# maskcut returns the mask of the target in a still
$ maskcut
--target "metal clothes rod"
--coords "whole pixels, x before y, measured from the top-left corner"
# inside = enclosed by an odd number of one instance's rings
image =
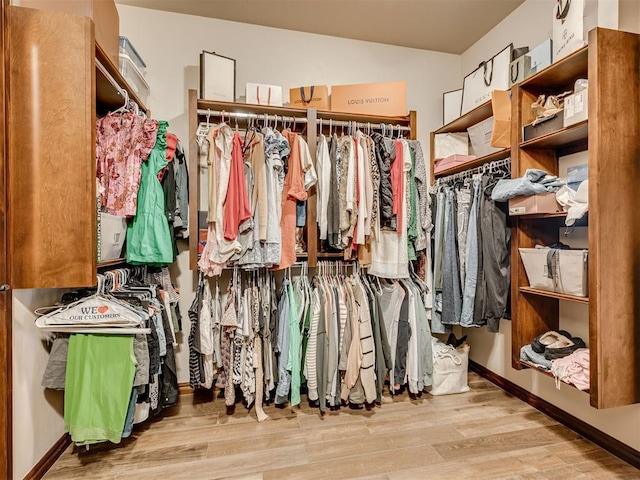
[[[388,123],[374,123],[368,122],[344,121],[318,118],[318,125],[322,128],[323,126],[336,127],[348,127],[363,128],[361,129],[367,128],[390,131],[411,131],[411,127]]]
[[[125,89],[123,89],[96,57],[96,66],[109,82],[116,90],[121,96],[125,97]],[[128,98],[128,92],[127,95]]]
[[[497,160],[477,167],[443,177],[436,178],[436,185],[453,181],[460,179],[479,173],[490,173],[494,168],[498,168],[506,166],[511,166],[511,161],[510,157],[505,159]]]
[[[198,115],[218,117],[227,116],[231,118],[254,119],[258,120],[275,121],[291,120],[297,123],[307,123],[307,117],[298,117],[290,115],[277,115],[261,114],[237,112],[232,112],[203,109],[198,109],[197,111]]]

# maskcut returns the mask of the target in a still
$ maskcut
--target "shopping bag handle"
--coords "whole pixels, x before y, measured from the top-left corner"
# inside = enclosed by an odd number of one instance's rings
[[[493,58],[488,62],[486,61],[481,62],[479,66],[483,68],[483,80],[484,82],[487,87],[491,86],[493,74],[493,69],[494,58]],[[491,70],[487,79],[488,65],[490,61],[491,65]]]
[[[565,0],[565,4],[563,8],[562,5],[562,0],[556,0],[556,7],[557,5],[556,11],[555,18],[562,21],[563,24],[568,14],[570,8],[571,0]]]
[[[510,66],[510,79],[512,83],[516,82],[519,76],[519,62],[513,62]],[[515,67],[515,78],[514,75],[514,65]]]
[[[302,103],[306,105],[307,104],[308,104],[312,101],[314,93],[314,86],[311,86],[310,89],[310,97],[307,101],[304,91],[304,87],[300,87],[300,91]]]
[[[257,97],[258,106],[259,105],[261,105],[259,90],[260,92],[260,87],[258,84],[256,87]],[[268,101],[267,105],[271,106],[271,87],[269,87],[268,90]]]

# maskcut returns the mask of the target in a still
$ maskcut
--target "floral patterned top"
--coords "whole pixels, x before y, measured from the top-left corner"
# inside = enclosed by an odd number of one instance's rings
[[[97,120],[96,131],[96,148],[97,176],[100,187],[100,203],[110,215],[130,217],[135,216],[137,205],[137,196],[140,183],[142,162],[146,161],[156,142],[158,124],[157,120],[148,120],[132,112],[128,112],[121,114],[111,114]]]

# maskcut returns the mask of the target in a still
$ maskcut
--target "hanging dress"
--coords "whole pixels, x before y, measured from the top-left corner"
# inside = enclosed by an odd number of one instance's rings
[[[163,189],[157,175],[168,163],[166,157],[166,133],[169,122],[159,121],[156,143],[147,161],[143,162],[141,183],[138,193],[137,211],[132,223],[128,225],[126,241],[126,259],[129,264],[167,265],[173,263],[173,248],[167,218],[165,214],[165,201]]]

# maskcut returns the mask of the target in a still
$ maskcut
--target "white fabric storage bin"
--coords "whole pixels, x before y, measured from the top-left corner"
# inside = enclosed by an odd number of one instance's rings
[[[519,248],[520,253],[529,282],[529,286],[536,289],[576,296],[584,297],[588,296],[588,250],[568,250],[554,249],[551,258],[549,258],[550,248]],[[549,266],[552,270],[549,276]]]
[[[433,395],[444,395],[462,393],[469,391],[468,382],[468,363],[470,346],[466,343],[458,347],[457,349],[450,345],[445,344],[435,337],[432,337],[433,365],[433,383],[430,392]]]
[[[99,261],[105,261],[120,258],[125,241],[127,226],[126,217],[115,216],[101,212],[100,215],[100,256]]]
[[[472,154],[477,157],[481,157],[501,150],[501,148],[496,148],[491,146],[491,141],[494,123],[494,117],[492,116],[484,120],[479,123],[468,128],[469,136],[472,148]]]
[[[453,155],[469,155],[469,136],[467,132],[453,132],[451,133],[436,134],[434,138],[434,149],[435,159],[441,159],[449,157]]]

